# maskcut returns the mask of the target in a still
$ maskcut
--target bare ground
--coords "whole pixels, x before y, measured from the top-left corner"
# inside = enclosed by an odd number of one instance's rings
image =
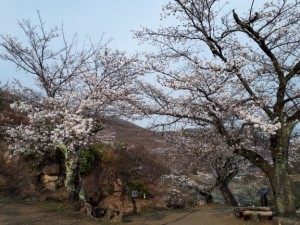
[[[259,225],[268,225],[272,224],[271,221],[265,221],[258,223],[248,221],[244,221],[235,217],[232,212],[232,209],[219,205],[205,206],[193,209],[182,211],[166,211],[143,214],[136,216],[129,216],[125,218],[123,223],[109,223],[101,222],[94,218],[90,218],[75,211],[69,204],[63,203],[29,201],[27,201],[12,199],[4,197],[0,197],[0,224],[3,225],[97,225],[101,224],[146,225]]]
[[[152,216],[148,217],[144,215],[139,218],[137,217],[132,220],[133,221],[127,224],[134,225],[260,225],[272,225],[271,221],[265,220],[259,222],[245,221],[234,216],[232,208],[225,207],[224,205],[210,205],[208,206],[204,206],[197,208],[189,210],[183,211],[173,211],[161,216]]]
[[[20,200],[0,197],[0,224],[3,225],[95,225],[100,223],[96,220],[94,218],[90,218],[76,211],[68,204],[49,202],[26,201]]]

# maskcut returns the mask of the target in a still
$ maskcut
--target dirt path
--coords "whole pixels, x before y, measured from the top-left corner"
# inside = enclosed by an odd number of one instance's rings
[[[107,224],[92,218],[87,217],[75,211],[67,204],[62,204],[50,202],[25,201],[0,197],[0,224],[3,225],[92,225]],[[270,225],[272,221],[266,221],[259,223],[244,221],[235,217],[232,213],[232,209],[216,205],[212,206],[206,206],[191,210],[166,212],[167,211],[146,214],[130,217],[126,217],[124,222],[120,224],[127,225],[125,224],[132,225],[259,225]],[[109,223],[110,224],[119,224],[117,223]]]
[[[136,218],[131,222],[127,224],[134,225],[272,225],[271,221],[266,220],[258,223],[247,221],[242,220],[244,219],[239,219],[232,214],[233,210],[229,208],[224,208],[224,206],[216,205],[211,206],[204,206],[196,209],[183,212],[172,212],[167,214],[160,217],[155,218],[155,216],[151,216],[148,218],[144,216],[140,218]]]

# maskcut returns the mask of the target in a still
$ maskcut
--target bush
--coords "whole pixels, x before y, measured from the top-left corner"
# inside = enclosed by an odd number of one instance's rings
[[[87,149],[82,151],[80,157],[80,172],[83,176],[84,175],[91,171],[93,168],[99,157],[99,153],[102,152],[103,152],[104,146],[103,144],[98,143],[91,146]]]
[[[143,198],[144,196],[145,195],[149,197],[150,195],[148,185],[143,182],[145,181],[139,180],[131,180],[129,183],[128,187],[129,191],[130,191],[129,196],[131,195],[131,191],[135,191],[134,190],[138,191],[138,198]]]

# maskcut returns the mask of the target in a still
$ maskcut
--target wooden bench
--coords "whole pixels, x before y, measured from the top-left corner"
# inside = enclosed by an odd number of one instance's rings
[[[266,218],[270,220],[271,220],[274,215],[274,212],[272,211],[255,211],[247,210],[243,212],[243,216],[245,221],[248,220],[258,221],[262,218]]]
[[[274,213],[271,207],[236,207],[235,209],[234,207],[234,212],[237,213],[239,218],[244,218],[244,220],[249,220],[249,219],[258,221],[261,218],[273,219]]]

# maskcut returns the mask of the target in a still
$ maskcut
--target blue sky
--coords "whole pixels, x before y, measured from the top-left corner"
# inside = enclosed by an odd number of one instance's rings
[[[168,0],[0,0],[0,34],[8,34],[19,37],[23,35],[17,24],[20,19],[30,19],[34,24],[37,20],[37,10],[39,10],[42,18],[46,23],[46,27],[64,24],[65,33],[70,37],[75,33],[83,40],[87,35],[91,38],[93,42],[97,42],[104,32],[104,40],[113,39],[109,46],[120,50],[124,50],[130,53],[138,51],[140,47],[137,40],[132,38],[132,34],[130,30],[137,30],[142,26],[157,27],[160,22],[160,14],[162,5]],[[25,83],[30,82],[31,76],[26,74],[22,71],[16,71],[15,67],[12,63],[0,61],[0,80],[3,84],[14,77]]]

